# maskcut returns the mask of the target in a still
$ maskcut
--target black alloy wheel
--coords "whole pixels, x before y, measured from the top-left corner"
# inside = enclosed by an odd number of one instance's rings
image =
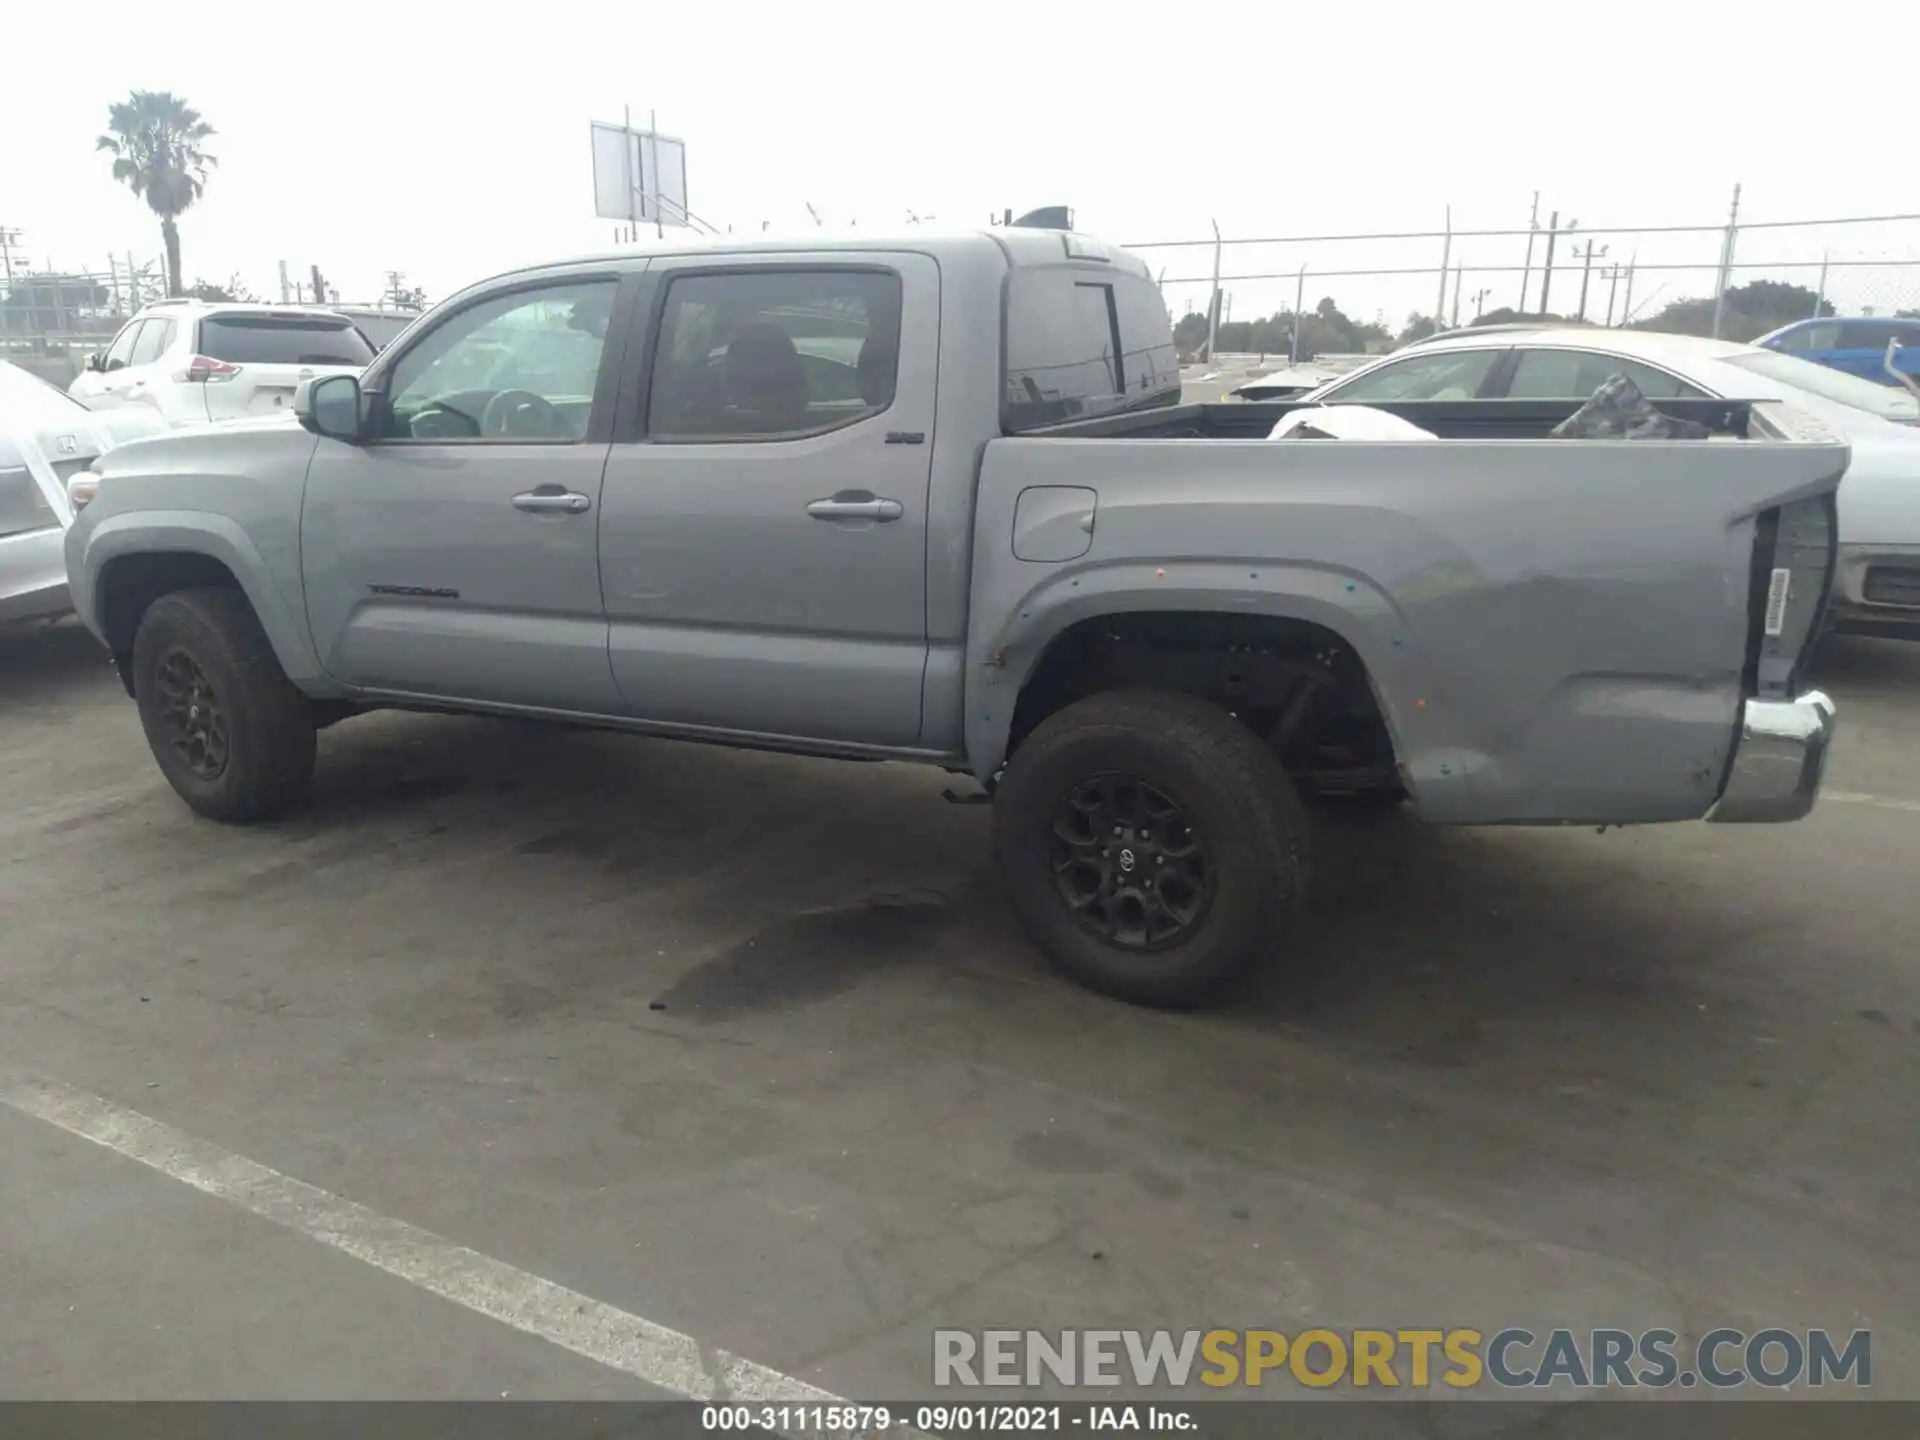
[[[160,657],[155,673],[158,686],[156,717],[165,740],[174,748],[188,772],[201,781],[216,781],[225,771],[230,752],[228,720],[216,691],[195,657],[184,648],[174,647]]]
[[[1054,879],[1062,900],[1083,926],[1108,943],[1130,950],[1148,951],[1180,944],[1204,919],[1213,891],[1213,867],[1203,837],[1181,806],[1159,789],[1125,774],[1107,773],[1086,781],[1063,797],[1053,823],[1051,857]]]

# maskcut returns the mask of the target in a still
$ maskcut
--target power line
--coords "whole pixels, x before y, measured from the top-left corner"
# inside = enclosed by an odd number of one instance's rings
[[[1217,243],[1224,245],[1275,245],[1341,243],[1375,240],[1415,240],[1481,238],[1521,238],[1536,233],[1526,227],[1476,230],[1393,232],[1362,234],[1244,238],[1224,238]],[[1832,219],[1760,222],[1740,221],[1739,230],[1813,228],[1849,225],[1907,223],[1920,221],[1920,214],[1857,216]],[[1723,233],[1727,227],[1725,221],[1709,225],[1589,226],[1580,228],[1583,235],[1613,235]],[[1217,242],[1210,239],[1127,243],[1122,248],[1133,250],[1172,248],[1210,248]]]

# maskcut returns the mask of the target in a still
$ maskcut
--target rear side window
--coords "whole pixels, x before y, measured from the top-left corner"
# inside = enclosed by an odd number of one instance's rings
[[[208,316],[200,322],[197,354],[234,364],[332,365],[364,366],[374,358],[369,342],[346,320],[315,317],[291,317],[228,314]]]
[[[794,269],[691,275],[673,279],[667,291],[652,372],[648,430],[655,439],[710,442],[771,439],[826,432],[878,415],[893,405],[900,350],[902,280],[893,271]]]
[[[1889,343],[1897,339],[1911,344],[1911,337],[1902,333],[1900,327],[1891,322],[1881,321],[1850,321],[1842,324],[1839,343],[1835,348],[1883,351]]]
[[[1615,374],[1625,374],[1647,399],[1705,398],[1705,392],[1657,368],[1629,359],[1599,353],[1556,349],[1521,349],[1507,393],[1510,399],[1587,399]]]
[[[1006,374],[1002,421],[1013,433],[1109,412],[1131,405],[1177,397],[1179,380],[1170,324],[1156,288],[1140,277],[1090,267],[1018,268],[1010,281],[1007,305]]]

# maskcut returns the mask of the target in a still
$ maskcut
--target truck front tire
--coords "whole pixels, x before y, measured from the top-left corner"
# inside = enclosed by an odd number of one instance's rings
[[[1190,1008],[1218,999],[1251,971],[1282,935],[1306,894],[1308,821],[1305,809],[1271,749],[1232,716],[1213,704],[1175,691],[1128,690],[1099,693],[1064,708],[1040,724],[1012,756],[995,791],[995,850],[1015,911],[1050,961],[1087,987],[1127,1001],[1164,1008]]]
[[[280,814],[303,797],[315,766],[316,730],[310,702],[289,682],[244,595],[235,589],[214,587],[176,591],[158,598],[144,613],[135,634],[131,659],[135,699],[147,741],[163,774],[185,802],[202,816],[229,822],[250,822]]]

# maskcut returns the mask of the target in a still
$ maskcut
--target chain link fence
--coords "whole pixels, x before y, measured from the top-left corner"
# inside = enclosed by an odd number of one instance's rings
[[[1172,314],[1207,314],[1216,291],[1221,323],[1326,309],[1327,302],[1352,320],[1396,336],[1418,315],[1450,327],[1488,318],[1548,314],[1593,324],[1645,324],[1743,340],[1813,314],[1888,315],[1920,310],[1920,214],[1781,221],[1730,218],[1718,224],[1646,226],[1592,225],[1551,212],[1525,228],[1501,229],[1441,228],[1393,233],[1146,240],[1128,245],[1156,270]]]
[[[88,354],[103,347],[139,307],[165,296],[164,268],[159,261],[113,260],[102,270],[65,270],[49,264],[34,266],[18,255],[8,255],[6,276],[0,279],[0,360],[10,361],[64,387],[78,374]]]

